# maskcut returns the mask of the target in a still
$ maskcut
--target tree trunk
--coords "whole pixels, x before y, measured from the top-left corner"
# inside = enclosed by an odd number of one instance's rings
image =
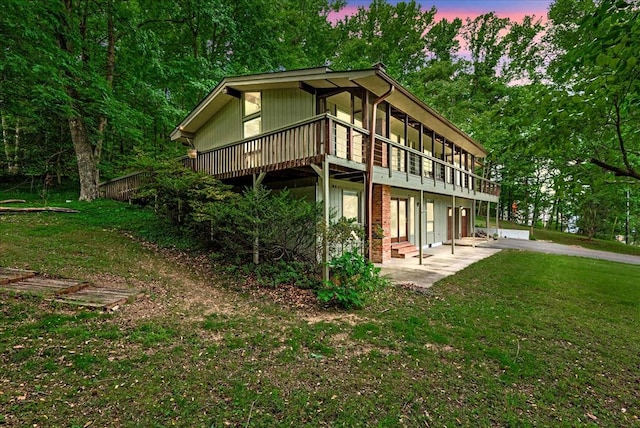
[[[530,205],[529,207],[530,193],[529,182],[528,178],[525,178],[523,188],[525,195],[524,201],[522,205],[523,213],[523,218],[524,220],[523,224],[528,225],[529,225],[530,217]]]
[[[545,229],[549,229],[551,224],[554,220],[555,217],[557,219],[558,198],[558,197],[556,192],[556,197],[554,197],[554,198],[551,211],[549,217],[549,219],[545,227]],[[557,222],[556,224],[556,231],[557,229]]]
[[[541,196],[540,186],[538,183],[536,188],[532,213],[532,221],[531,226],[534,227],[536,226],[538,220],[540,215],[539,210],[540,210]]]
[[[61,153],[63,152],[58,152],[56,156],[56,168],[55,166],[57,183],[59,185],[63,184],[62,183],[62,172],[61,157]]]
[[[11,165],[11,160],[9,150],[9,144],[7,130],[6,118],[4,114],[0,114],[1,120],[2,132],[3,144],[5,153],[5,157],[8,167],[9,170]]]
[[[86,102],[79,94],[77,85],[81,85],[84,77],[77,75],[75,70],[70,69],[65,71],[69,82],[66,89],[74,111],[68,118],[70,133],[77,160],[80,185],[80,193],[79,200],[92,201],[99,196],[98,186],[99,180],[98,164],[101,156],[105,133],[108,123],[107,116],[100,116],[96,118],[97,126],[97,133],[92,140],[89,136],[84,115],[87,109],[82,108]],[[87,69],[91,68],[91,58],[88,53],[87,46],[89,9],[90,1],[76,2],[69,0],[61,0],[64,6],[66,14],[60,17],[60,28],[57,36],[60,49],[73,57],[78,57],[77,51],[81,51],[79,57]],[[115,28],[115,23],[113,9],[113,0],[105,1],[107,22],[106,47],[105,77],[108,88],[112,88],[114,75],[116,54],[115,45],[118,38]],[[72,42],[73,38],[68,36],[76,33],[80,40],[80,47]]]
[[[107,52],[105,70],[105,79],[110,90],[112,89],[115,69],[115,46],[117,37],[114,24],[113,5],[110,1],[108,4],[107,19]],[[97,164],[101,158],[105,135],[105,133],[108,123],[108,119],[105,115],[99,118],[98,133],[98,137],[96,146],[94,150],[94,156]]]
[[[99,197],[98,186],[98,177],[97,162],[94,156],[93,149],[91,144],[83,121],[81,117],[74,117],[68,119],[73,144],[75,151],[77,160],[80,186],[80,193],[79,200],[84,201],[92,201]]]
[[[20,168],[19,150],[20,146],[20,130],[19,121],[20,120],[16,119],[14,146],[14,158],[12,167],[11,172],[18,175]]]

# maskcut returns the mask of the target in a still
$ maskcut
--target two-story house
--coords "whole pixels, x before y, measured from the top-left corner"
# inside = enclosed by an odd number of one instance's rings
[[[192,166],[227,182],[241,186],[260,183],[272,188],[288,188],[295,195],[323,203],[326,222],[332,209],[340,216],[358,219],[366,228],[371,261],[383,263],[394,257],[418,256],[423,248],[472,235],[476,201],[498,202],[499,185],[475,174],[487,152],[482,146],[387,75],[381,65],[366,70],[334,71],[325,67],[224,78],[171,133],[171,139],[190,145]]]

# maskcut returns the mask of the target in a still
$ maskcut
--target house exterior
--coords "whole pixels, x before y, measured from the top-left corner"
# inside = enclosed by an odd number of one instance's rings
[[[422,249],[473,234],[476,201],[498,202],[499,185],[475,174],[487,152],[482,146],[387,75],[381,65],[370,69],[347,71],[334,71],[326,67],[224,78],[171,133],[171,139],[189,145],[193,159],[184,159],[194,168],[205,171],[228,183],[243,186],[261,183],[272,188],[288,188],[292,194],[323,203],[326,222],[332,210],[340,217],[355,218],[366,228],[369,244],[369,259],[383,264],[392,258],[418,255]]]

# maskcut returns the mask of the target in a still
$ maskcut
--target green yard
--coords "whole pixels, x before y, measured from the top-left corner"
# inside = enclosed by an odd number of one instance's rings
[[[426,295],[395,286],[385,289],[363,310],[349,312],[317,307],[308,291],[254,289],[231,280],[201,257],[159,249],[131,238],[131,234],[148,234],[149,214],[132,206],[99,200],[92,204],[68,203],[83,213],[0,215],[0,266],[36,269],[45,273],[142,288],[147,295],[111,314],[46,303],[38,298],[0,293],[0,425],[17,426],[334,426],[630,426],[640,424],[640,266],[568,257],[504,251],[436,284]]]

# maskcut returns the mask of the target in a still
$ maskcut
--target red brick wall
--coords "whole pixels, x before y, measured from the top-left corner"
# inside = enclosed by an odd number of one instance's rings
[[[372,261],[376,263],[383,263],[391,259],[391,221],[390,217],[391,213],[391,209],[390,198],[391,200],[390,186],[374,184],[373,189],[373,210],[372,214],[373,230],[374,235],[372,245]],[[384,238],[376,238],[376,231],[381,227],[384,233]]]

